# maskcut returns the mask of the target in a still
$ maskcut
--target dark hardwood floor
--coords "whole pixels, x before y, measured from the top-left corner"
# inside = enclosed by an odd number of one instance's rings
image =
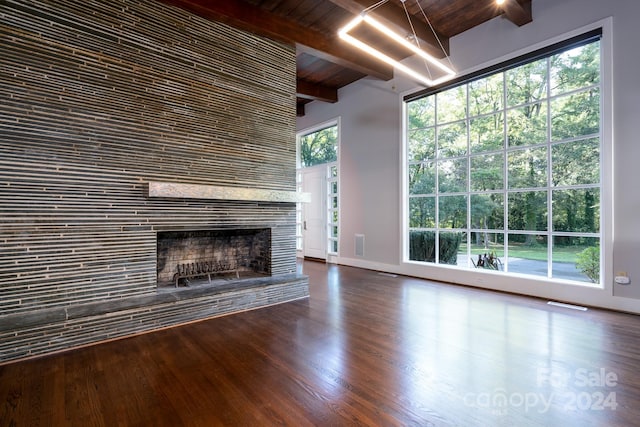
[[[311,295],[308,299],[223,317],[32,360],[0,366],[0,426],[261,426],[278,425],[301,426],[398,426],[640,426],[640,316],[591,309],[584,312],[546,305],[546,301],[402,277],[393,277],[359,269],[304,262],[304,272],[310,275]]]

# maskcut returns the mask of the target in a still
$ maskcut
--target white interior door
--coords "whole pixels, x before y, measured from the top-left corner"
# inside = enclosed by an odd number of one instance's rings
[[[327,235],[326,226],[327,222],[326,213],[326,165],[302,169],[302,183],[303,191],[311,194],[311,202],[303,204],[302,214],[303,226],[302,234],[303,236],[303,248],[304,256],[326,260],[327,256]]]

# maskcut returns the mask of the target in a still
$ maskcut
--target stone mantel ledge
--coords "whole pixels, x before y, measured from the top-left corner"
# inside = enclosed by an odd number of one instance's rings
[[[269,202],[298,203],[310,203],[312,194],[292,191],[286,191],[252,188],[226,187],[220,186],[149,181],[148,186],[148,197],[153,198],[206,199],[225,200],[246,201]]]

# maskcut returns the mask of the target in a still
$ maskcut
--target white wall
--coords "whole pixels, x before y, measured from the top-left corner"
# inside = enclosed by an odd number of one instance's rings
[[[574,302],[640,312],[640,200],[640,192],[636,188],[640,180],[640,168],[636,164],[640,157],[639,135],[637,123],[640,116],[640,85],[637,80],[640,67],[638,20],[640,16],[640,0],[533,0],[533,22],[518,28],[506,19],[497,18],[451,39],[451,58],[454,65],[462,74],[525,52],[563,35],[612,16],[613,66],[611,82],[613,105],[613,163],[614,189],[613,200],[614,223],[613,246],[606,247],[605,290],[595,290],[573,285],[541,285],[539,281],[523,278],[516,281],[499,276],[471,271],[462,272],[444,267],[418,267],[401,262],[401,187],[400,174],[401,118],[401,94],[418,89],[414,84],[400,77],[388,82],[365,79],[343,88],[339,93],[339,102],[335,104],[315,102],[307,105],[306,116],[298,118],[297,129],[301,130],[332,118],[341,117],[340,187],[341,195],[341,230],[339,262],[347,264],[497,289],[501,289]],[[365,257],[360,259],[354,256],[354,234],[365,234]],[[613,274],[623,270],[631,276],[632,284],[626,287],[613,284]]]

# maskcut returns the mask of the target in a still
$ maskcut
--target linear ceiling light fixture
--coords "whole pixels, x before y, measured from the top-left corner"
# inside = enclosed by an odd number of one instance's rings
[[[445,65],[432,55],[420,48],[418,44],[414,44],[377,20],[368,14],[369,11],[389,0],[384,0],[371,7],[366,9],[347,24],[339,30],[338,34],[340,38],[367,53],[383,61],[428,86],[433,86],[451,79],[456,76],[456,71],[452,68]],[[428,64],[432,64],[446,74],[436,78],[433,78],[403,64],[348,33],[363,23],[365,23],[407,49],[413,52],[426,61],[425,63],[428,72]],[[413,33],[413,40],[418,40],[410,20],[409,25]],[[432,27],[432,29],[437,40],[437,36]],[[440,46],[445,54],[444,49]]]

